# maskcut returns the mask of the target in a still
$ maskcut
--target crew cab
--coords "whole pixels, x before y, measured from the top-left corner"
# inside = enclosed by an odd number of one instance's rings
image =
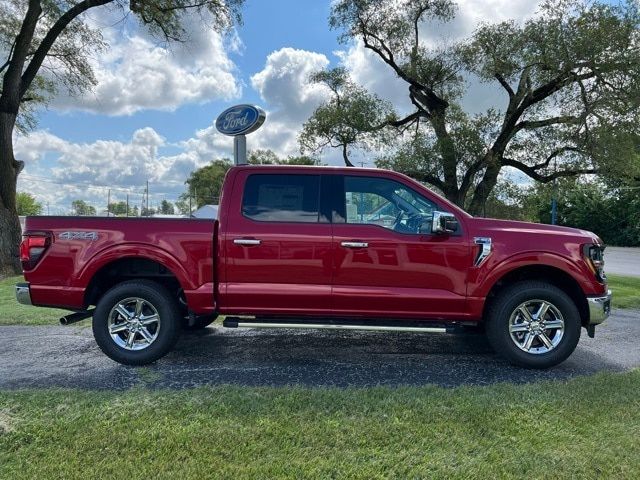
[[[411,178],[395,172],[375,169],[287,166],[237,166],[230,169],[223,184],[218,220],[75,217],[27,217],[20,255],[26,282],[15,286],[19,303],[73,310],[60,320],[65,325],[91,316],[96,343],[111,358],[124,364],[143,365],[163,357],[174,345],[182,329],[204,328],[220,315],[225,315],[224,327],[357,329],[445,333],[474,328],[484,329],[493,348],[513,364],[544,369],[564,361],[575,349],[583,327],[592,337],[596,326],[609,316],[611,296],[603,269],[603,244],[592,232],[572,228],[473,217]]]

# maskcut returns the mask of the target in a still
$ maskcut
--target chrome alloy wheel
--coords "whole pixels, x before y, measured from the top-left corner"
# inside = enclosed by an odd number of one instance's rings
[[[553,304],[544,300],[534,299],[521,303],[512,313],[509,320],[509,330],[512,341],[524,352],[534,354],[542,354],[550,352],[558,346],[564,335],[565,323],[561,312]]]
[[[108,317],[108,327],[109,333],[114,342],[120,347],[127,350],[142,350],[148,347],[156,340],[161,327],[160,317],[156,309],[151,303],[144,299],[137,297],[130,297],[118,302],[111,310]]]

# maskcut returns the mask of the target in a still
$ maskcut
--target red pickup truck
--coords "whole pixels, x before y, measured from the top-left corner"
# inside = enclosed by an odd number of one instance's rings
[[[516,365],[545,369],[566,359],[576,347],[583,326],[592,337],[596,326],[609,316],[611,297],[603,270],[603,244],[594,233],[570,228],[473,217],[411,178],[386,170],[323,167],[237,166],[228,171],[222,190],[218,220],[67,217],[28,217],[21,247],[21,258],[26,282],[16,286],[16,297],[20,303],[74,310],[60,321],[65,325],[92,316],[94,337],[106,355],[123,364],[142,365],[159,359],[173,347],[182,328],[202,328],[223,314],[225,327],[323,328],[444,333],[478,327],[483,327],[494,350]]]

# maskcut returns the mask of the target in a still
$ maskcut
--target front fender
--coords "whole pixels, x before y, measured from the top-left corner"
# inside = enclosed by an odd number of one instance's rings
[[[497,282],[507,274],[519,268],[530,266],[545,266],[555,268],[571,276],[578,284],[586,295],[597,294],[602,287],[598,285],[585,264],[563,256],[549,252],[524,252],[507,258],[489,268],[480,268],[470,277],[468,294],[470,297],[485,298]]]

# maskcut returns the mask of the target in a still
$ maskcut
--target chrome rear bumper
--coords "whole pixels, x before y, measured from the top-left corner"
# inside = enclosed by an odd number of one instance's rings
[[[612,294],[611,290],[608,290],[606,296],[592,297],[587,297],[589,308],[589,325],[596,325],[602,323],[610,315]]]
[[[19,303],[25,305],[32,305],[32,300],[31,302],[29,283],[20,283],[15,285],[15,290],[16,298]]]

